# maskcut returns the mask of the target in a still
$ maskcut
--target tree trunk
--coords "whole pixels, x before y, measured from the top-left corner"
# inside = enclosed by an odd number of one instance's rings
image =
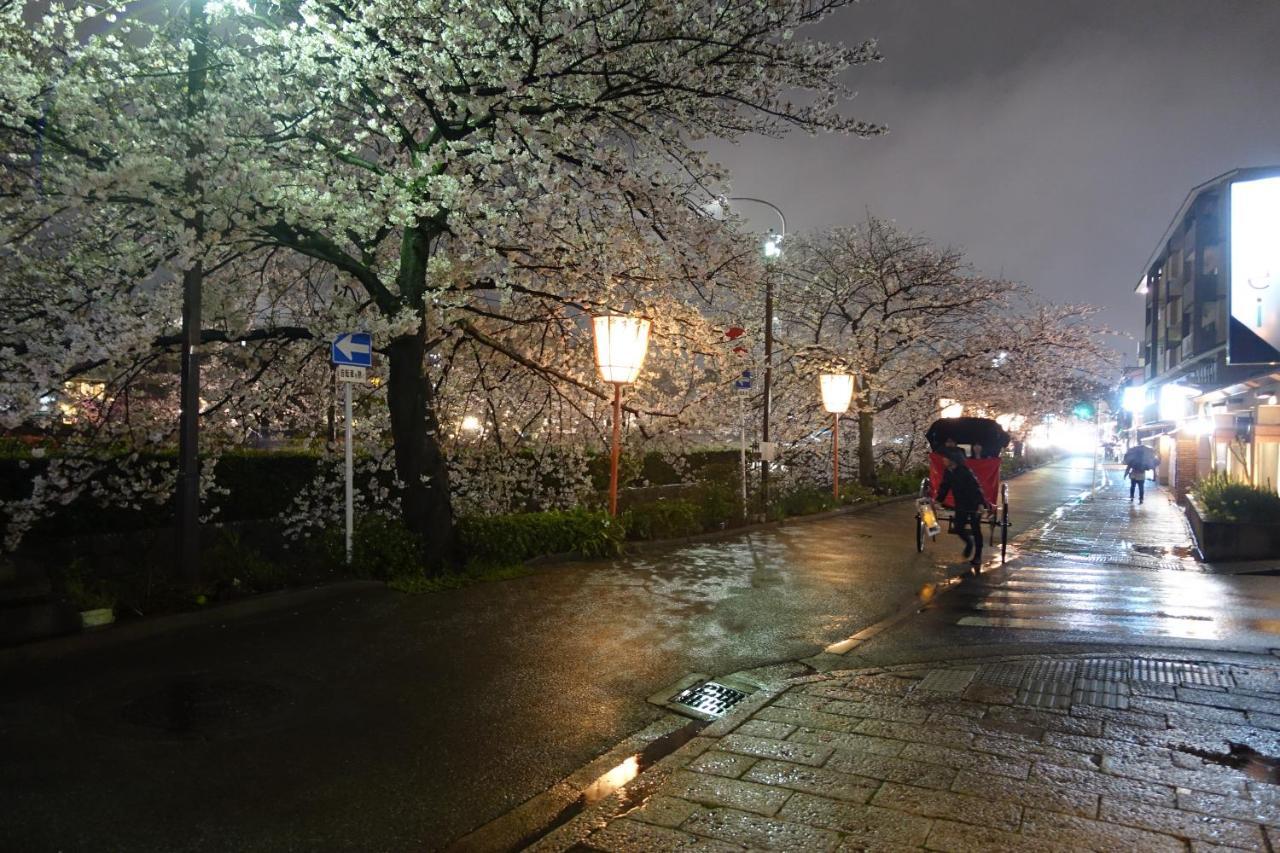
[[[874,487],[877,482],[873,441],[874,433],[874,413],[868,410],[860,410],[858,414],[858,463],[859,481],[862,486]]]
[[[403,518],[407,527],[422,536],[424,543],[424,557],[430,570],[439,571],[456,568],[459,562],[450,495],[447,464],[440,444],[438,423],[434,409],[434,390],[426,370],[425,330],[420,329],[415,333],[392,339],[388,350],[389,376],[387,395],[395,454],[397,475],[404,485],[402,498]]]

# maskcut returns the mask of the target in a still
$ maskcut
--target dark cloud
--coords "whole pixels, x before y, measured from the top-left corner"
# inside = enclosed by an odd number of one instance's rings
[[[850,108],[855,115],[890,125],[890,135],[871,140],[793,135],[782,141],[753,139],[712,149],[734,174],[734,192],[767,198],[785,209],[793,231],[853,223],[870,211],[942,242],[963,247],[980,271],[1024,281],[1052,299],[1102,305],[1111,326],[1139,333],[1142,310],[1132,290],[1144,263],[1190,187],[1236,166],[1280,162],[1280,3],[1269,0],[879,0],[849,9],[822,25],[822,37],[850,42],[876,36],[886,61],[850,76],[860,93]]]

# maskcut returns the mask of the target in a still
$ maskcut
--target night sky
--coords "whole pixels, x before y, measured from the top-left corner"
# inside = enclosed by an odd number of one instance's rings
[[[1108,326],[1140,336],[1143,306],[1132,290],[1158,239],[1192,186],[1237,166],[1280,163],[1280,1],[1262,0],[868,0],[829,19],[814,34],[851,43],[875,36],[886,59],[849,76],[859,94],[848,110],[859,117],[889,125],[890,134],[871,140],[794,134],[781,141],[754,138],[711,148],[733,174],[733,192],[771,200],[786,212],[791,232],[858,222],[868,211],[965,251],[979,272],[1023,281],[1053,300],[1099,304]],[[745,204],[738,209],[762,229],[776,221]],[[1132,363],[1133,345],[1117,341]]]

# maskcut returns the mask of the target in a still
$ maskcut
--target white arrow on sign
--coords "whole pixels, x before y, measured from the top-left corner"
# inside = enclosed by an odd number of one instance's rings
[[[350,335],[344,335],[335,342],[335,346],[346,358],[350,359],[354,353],[360,353],[362,354],[370,352],[370,346],[366,344],[354,342]]]

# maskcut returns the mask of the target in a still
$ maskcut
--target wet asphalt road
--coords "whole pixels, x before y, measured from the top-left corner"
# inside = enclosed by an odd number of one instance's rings
[[[693,670],[716,674],[809,656],[896,611],[924,585],[955,573],[955,539],[915,554],[910,501],[851,516],[804,523],[607,563],[576,563],[547,567],[529,577],[440,594],[413,597],[381,590],[183,631],[0,674],[0,848],[8,850],[417,850],[438,848],[535,795],[664,713],[643,699]],[[1010,481],[1015,534],[1090,486],[1090,466],[1062,464]]]

